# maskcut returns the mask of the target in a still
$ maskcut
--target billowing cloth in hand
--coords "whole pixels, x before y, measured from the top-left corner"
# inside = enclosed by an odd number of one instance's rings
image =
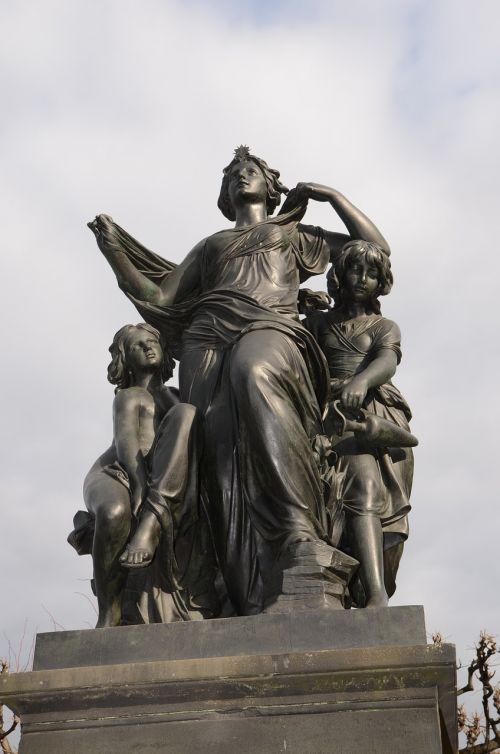
[[[324,404],[329,391],[323,356],[315,341],[299,322],[297,307],[298,284],[313,275],[323,273],[329,260],[329,250],[320,228],[299,224],[306,208],[304,204],[248,228],[224,230],[209,237],[204,244],[199,288],[188,300],[176,302],[173,306],[159,306],[126,294],[146,321],[158,329],[166,339],[172,352],[179,358],[182,351],[191,347],[218,348],[229,345],[252,329],[278,329],[296,339],[308,363],[320,403]],[[111,222],[109,234],[113,245],[128,257],[136,269],[154,282],[160,285],[177,266],[146,248],[116,223]]]

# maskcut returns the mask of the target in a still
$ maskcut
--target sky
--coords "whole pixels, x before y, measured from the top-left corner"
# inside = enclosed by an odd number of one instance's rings
[[[498,408],[497,298],[500,275],[497,237],[500,127],[498,31],[500,10],[497,0],[391,0],[240,2],[197,0],[4,0],[0,7],[0,86],[3,113],[0,122],[0,193],[2,250],[2,428],[0,462],[0,576],[1,580],[0,655],[27,656],[35,631],[88,628],[95,624],[89,557],[78,557],[66,542],[74,513],[83,507],[82,481],[91,463],[110,444],[113,389],[107,382],[108,347],[117,328],[140,318],[121,292],[85,224],[101,211],[109,214],[148,247],[177,263],[203,237],[228,225],[216,206],[222,170],[238,143],[246,144],[280,171],[285,185],[312,180],[339,189],[374,220],[390,243],[395,284],[391,295],[382,302],[384,314],[398,323],[403,333],[403,360],[394,380],[414,410],[413,431],[419,438],[408,540],[393,604],[424,604],[428,634],[439,630],[465,660],[481,628],[500,633],[499,577]],[[311,204],[306,221],[335,231],[344,229],[330,206]],[[325,279],[318,278],[307,285],[321,290]]]

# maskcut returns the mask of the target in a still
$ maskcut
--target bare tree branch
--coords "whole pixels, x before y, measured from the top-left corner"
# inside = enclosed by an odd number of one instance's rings
[[[500,753],[499,742],[490,741],[470,746],[472,747],[467,746],[466,748],[459,750],[459,754],[496,754]]]
[[[468,720],[463,704],[458,710],[458,730],[465,735],[467,742],[466,748],[460,749],[460,754],[493,754],[493,752],[500,752],[500,718],[494,717],[493,710],[500,715],[500,686],[493,687],[491,682],[495,675],[495,671],[491,669],[491,659],[497,652],[497,644],[495,638],[485,631],[481,631],[479,642],[475,648],[475,656],[467,668],[467,684],[457,691],[459,695],[474,690],[474,678],[478,679],[481,685],[482,697],[481,696],[482,714],[476,713]],[[484,739],[483,742],[477,742],[481,735]]]
[[[16,729],[20,721],[18,716],[14,714],[12,725],[5,731],[4,724],[4,705],[0,704],[0,747],[3,753],[4,754],[17,754],[16,750],[13,748],[8,740],[8,736]],[[0,675],[7,674],[9,669],[7,661],[3,660],[0,663]]]

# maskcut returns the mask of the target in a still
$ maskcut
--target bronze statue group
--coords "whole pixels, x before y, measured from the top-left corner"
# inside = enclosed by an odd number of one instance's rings
[[[123,327],[113,338],[108,378],[116,387],[113,409],[114,441],[93,465],[85,480],[84,495],[87,511],[76,514],[70,541],[79,553],[92,553],[100,626],[256,614],[264,611],[306,609],[315,603],[311,596],[328,591],[329,573],[341,557],[352,564],[334,601],[337,607],[384,607],[396,588],[396,575],[408,529],[415,437],[409,432],[410,408],[391,381],[401,357],[399,327],[381,315],[380,300],[393,286],[388,244],[373,223],[338,191],[313,183],[300,183],[290,191],[280,182],[280,174],[242,146],[224,171],[218,206],[233,226],[201,240],[178,266],[147,250],[105,214],[88,223],[121,288],[145,321]],[[334,233],[302,223],[309,201],[328,202],[346,227],[346,233]],[[299,287],[306,279],[327,271],[329,297]],[[176,359],[179,363],[179,391],[165,385]],[[283,577],[291,563],[299,575],[309,569],[307,582]],[[280,212],[274,215],[283,194],[288,195]]]

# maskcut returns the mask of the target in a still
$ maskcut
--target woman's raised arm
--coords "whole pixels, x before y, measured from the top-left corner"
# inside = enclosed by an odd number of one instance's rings
[[[330,187],[314,183],[299,183],[289,194],[287,202],[291,200],[297,202],[309,199],[322,202],[328,201],[345,225],[349,234],[337,233],[324,231],[325,239],[330,247],[330,255],[332,263],[340,253],[343,246],[351,240],[363,240],[376,243],[390,256],[390,247],[386,240],[372,221],[340,192]]]
[[[135,265],[132,256],[128,254],[118,239],[113,221],[109,216],[101,214],[87,225],[95,235],[99,247],[115,274],[119,287],[126,293],[138,299],[159,306],[165,306],[172,305],[193,295],[200,286],[200,252],[203,242],[194,247],[184,260],[165,275],[160,283],[150,278]]]

